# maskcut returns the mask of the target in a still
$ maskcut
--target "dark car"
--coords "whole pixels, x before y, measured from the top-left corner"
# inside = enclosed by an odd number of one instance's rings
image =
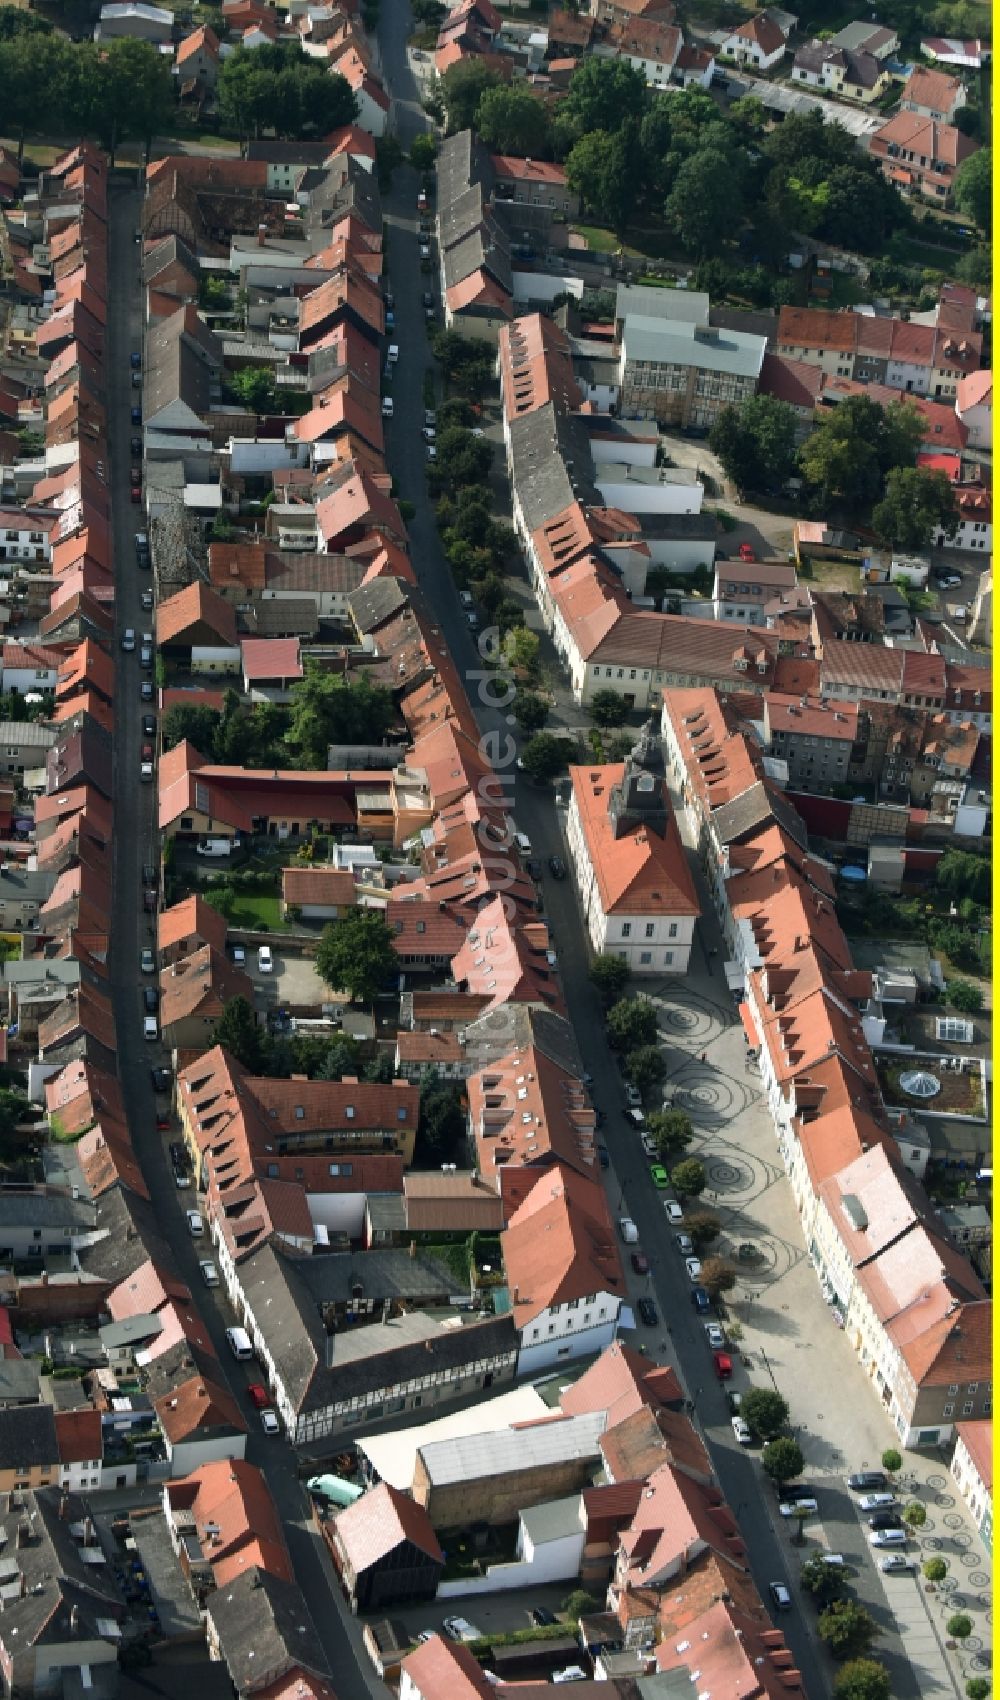
[[[556,1615],[545,1608],[536,1607],[531,1610],[530,1614],[531,1622],[537,1627],[547,1627],[555,1625],[558,1621]]]
[[[163,1065],[152,1068],[151,1077],[154,1091],[161,1092],[166,1092],[170,1090],[172,1079],[170,1070]]]
[[[136,406],[131,408],[130,413],[130,420],[133,425],[141,425],[142,421],[142,412],[140,407]],[[141,444],[139,451],[141,453]]]
[[[525,863],[525,869],[530,877],[537,880],[541,877],[542,871],[540,863],[536,859],[528,858]]]
[[[143,448],[143,443],[141,437],[133,436],[130,440],[130,451],[133,456],[141,457]]]
[[[146,701],[152,701],[154,697],[154,689],[152,681],[148,680],[142,680],[140,687],[140,692],[141,700]]]
[[[636,1308],[640,1319],[646,1327],[655,1327],[658,1323],[658,1313],[655,1305],[651,1299],[644,1297],[638,1300]]]
[[[631,1254],[631,1263],[634,1271],[640,1275],[645,1275],[649,1273],[649,1263],[644,1253],[637,1251]]]
[[[610,1165],[610,1160],[608,1151],[606,1146],[602,1145],[597,1145],[597,1154],[600,1167],[604,1170],[608,1169]]]
[[[847,1486],[855,1492],[865,1492],[882,1490],[886,1488],[888,1478],[883,1470],[865,1470],[851,1475],[847,1479]]]
[[[157,904],[157,894],[154,890],[148,889],[143,892],[143,909],[147,912],[152,912],[156,910]]]
[[[156,729],[156,718],[154,714],[143,714],[142,721],[142,731],[144,736],[151,737],[155,735]]]
[[[141,353],[133,351],[130,355],[130,365],[133,370],[138,370],[141,366]]]
[[[159,1006],[159,988],[148,985],[143,988],[143,1001],[144,1011],[149,1014],[156,1014]]]
[[[156,888],[158,884],[158,870],[155,864],[144,864],[142,868],[142,881],[144,886]]]
[[[555,879],[561,880],[566,878],[567,870],[564,861],[558,856],[554,856],[549,857],[548,864],[550,872]]]
[[[690,1296],[692,1304],[700,1314],[705,1314],[711,1311],[711,1299],[707,1289],[700,1285],[693,1285]]]
[[[904,1527],[903,1519],[898,1511],[887,1509],[875,1513],[868,1518],[868,1525],[871,1530],[878,1530],[898,1529]]]
[[[180,1141],[173,1141],[169,1147],[169,1154],[174,1168],[185,1169],[189,1166],[189,1157],[185,1145]]]
[[[796,1500],[812,1500],[815,1496],[814,1489],[805,1483],[791,1483],[789,1484],[775,1484],[778,1497],[786,1503]]]
[[[432,308],[434,304],[434,298],[431,292],[425,291],[422,299],[424,308]]]

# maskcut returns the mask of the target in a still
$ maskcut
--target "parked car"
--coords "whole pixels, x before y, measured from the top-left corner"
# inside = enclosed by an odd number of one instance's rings
[[[387,418],[392,418],[394,411],[394,403],[393,398],[389,396],[382,397],[381,409],[382,417]]]
[[[610,1166],[610,1159],[607,1147],[603,1144],[599,1144],[596,1149],[600,1168],[606,1171]]]
[[[814,1490],[805,1483],[785,1483],[777,1486],[776,1490],[779,1499],[786,1502],[802,1499],[810,1499],[814,1497]]]
[[[735,1414],[731,1419],[731,1424],[734,1435],[739,1445],[746,1447],[753,1445],[753,1438],[749,1427],[743,1418]]]
[[[630,1108],[636,1109],[641,1108],[642,1100],[641,1095],[637,1088],[630,1083],[626,1083],[625,1088],[625,1096],[626,1102]]]
[[[141,437],[135,436],[130,437],[130,453],[134,456],[141,457],[143,450],[143,442]],[[133,410],[134,413],[139,410]],[[133,421],[137,423],[140,421]]]
[[[650,1266],[648,1260],[643,1252],[638,1251],[631,1254],[631,1264],[634,1271],[639,1275],[644,1276],[648,1274],[650,1270]]]
[[[145,1016],[143,1019],[143,1038],[147,1041],[154,1042],[158,1040],[159,1034],[158,1023],[156,1017],[152,1016]]]
[[[193,1237],[201,1237],[204,1233],[204,1220],[198,1211],[191,1210],[186,1213],[189,1230]]]
[[[550,872],[555,879],[562,880],[566,878],[567,872],[566,866],[562,858],[558,856],[550,856],[548,863]]]
[[[664,1200],[664,1206],[668,1219],[672,1223],[680,1223],[683,1219],[683,1208],[677,1199],[671,1197]]]
[[[154,604],[153,591],[147,588],[142,591],[141,598],[141,605],[144,611],[152,611]]]
[[[272,1437],[280,1434],[280,1423],[276,1413],[271,1408],[261,1412],[261,1425],[264,1433]]]
[[[908,1533],[904,1528],[874,1529],[869,1536],[869,1544],[875,1548],[898,1546],[904,1546],[908,1540]]]
[[[447,1635],[453,1640],[467,1642],[475,1641],[481,1638],[480,1632],[475,1626],[462,1616],[450,1616],[443,1619],[443,1627]]]
[[[139,370],[141,367],[141,354],[136,351],[132,351],[130,355],[130,365],[133,370]]]
[[[212,1260],[202,1260],[199,1265],[200,1272],[205,1285],[209,1287],[216,1287],[221,1283],[216,1265]]]
[[[152,681],[148,679],[143,679],[140,685],[140,697],[142,701],[152,701],[154,697],[154,686]]]
[[[655,1327],[658,1323],[658,1315],[656,1307],[652,1299],[644,1296],[637,1300],[636,1308],[640,1319],[646,1327]]]
[[[912,1573],[915,1568],[913,1561],[901,1553],[890,1553],[879,1561],[879,1569],[885,1573]]]
[[[728,1380],[733,1374],[733,1365],[731,1356],[723,1351],[714,1351],[713,1356],[713,1364],[717,1378],[721,1381]]]
[[[537,1627],[547,1627],[555,1625],[558,1620],[555,1614],[546,1608],[536,1607],[531,1610],[530,1617],[532,1624]]]
[[[703,1325],[709,1346],[714,1350],[722,1350],[726,1344],[725,1335],[721,1326],[714,1322],[708,1322]]]
[[[136,645],[135,629],[128,626],[123,633],[121,641],[121,648],[123,652],[134,652]]]
[[[704,1315],[711,1311],[711,1299],[707,1290],[699,1284],[692,1286],[691,1295],[692,1304],[699,1314]]]
[[[143,783],[151,783],[154,776],[153,762],[147,760],[140,763],[140,781]]]
[[[151,1080],[154,1091],[161,1093],[168,1092],[171,1086],[172,1076],[170,1069],[161,1065],[151,1069]]]
[[[257,956],[257,963],[258,971],[263,974],[269,974],[273,972],[273,954],[269,945],[264,944],[258,947]]]
[[[148,713],[143,715],[141,724],[143,736],[150,737],[154,736],[156,731],[156,716]]]
[[[782,1517],[791,1517],[800,1512],[814,1514],[818,1513],[818,1502],[812,1495],[783,1500],[778,1507]]]
[[[262,1410],[270,1406],[270,1397],[265,1386],[259,1383],[250,1383],[247,1388],[248,1395],[255,1408]]]
[[[756,555],[754,550],[750,544],[743,542],[739,547],[738,553],[741,560],[745,562],[756,562]]]
[[[698,1282],[701,1272],[701,1264],[699,1258],[692,1256],[685,1258],[685,1266],[690,1280],[694,1283]]]
[[[903,1520],[898,1511],[876,1511],[874,1515],[868,1519],[868,1529],[901,1529],[903,1525]]]
[[[652,1163],[650,1166],[650,1177],[655,1188],[659,1190],[665,1189],[669,1183],[669,1177],[667,1172],[661,1163]]]
[[[890,1491],[883,1491],[864,1494],[859,1501],[859,1509],[865,1512],[876,1511],[896,1505],[896,1498],[894,1493]]]
[[[694,1254],[694,1246],[693,1241],[688,1234],[682,1232],[675,1235],[675,1243],[680,1254],[686,1258]]]
[[[847,1486],[855,1492],[869,1492],[885,1488],[888,1478],[883,1470],[866,1470],[850,1475],[847,1479]]]
[[[133,406],[130,410],[130,416],[131,424],[137,426],[142,424],[142,414],[141,407],[137,406]],[[138,452],[141,452],[142,445],[140,440],[140,447]]]
[[[789,1590],[784,1584],[772,1581],[769,1585],[769,1593],[776,1610],[790,1610],[792,1605],[792,1598]]]
[[[155,959],[153,951],[149,948],[142,948],[140,955],[140,969],[143,974],[151,974],[155,972]]]
[[[739,1415],[742,1407],[742,1394],[734,1390],[727,1390],[726,1395],[726,1400],[729,1411],[731,1415]]]

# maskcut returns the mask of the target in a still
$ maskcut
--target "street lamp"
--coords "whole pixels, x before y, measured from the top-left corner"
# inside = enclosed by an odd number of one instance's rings
[[[780,1393],[771,1365],[765,1350],[761,1346],[759,1354],[770,1378],[773,1386],[776,1393]]]

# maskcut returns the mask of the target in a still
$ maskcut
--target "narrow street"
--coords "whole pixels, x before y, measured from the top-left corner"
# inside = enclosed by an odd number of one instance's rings
[[[150,1069],[167,1056],[142,1039],[139,950],[153,941],[152,917],[142,909],[142,866],[159,860],[155,810],[156,786],[139,784],[142,703],[138,651],[126,655],[120,648],[121,633],[130,626],[138,632],[153,630],[153,615],[141,611],[141,591],[152,582],[151,574],[137,568],[133,534],[145,524],[142,508],[131,505],[129,487],[130,409],[139,393],[131,388],[130,352],[142,350],[142,288],[134,232],[139,224],[141,192],[115,184],[110,199],[109,295],[114,309],[108,314],[107,371],[109,454],[113,496],[113,536],[116,589],[115,659],[117,667],[114,784],[115,827],[111,964],[111,992],[117,1036],[118,1071],[133,1146],[147,1184],[160,1231],[206,1325],[218,1358],[218,1378],[239,1401],[249,1428],[247,1459],[262,1469],[283,1521],[294,1570],[327,1654],[340,1700],[386,1700],[388,1693],[362,1648],[360,1625],[350,1615],[319,1536],[312,1530],[306,1494],[299,1482],[294,1452],[284,1439],[265,1437],[245,1389],[255,1367],[235,1364],[223,1335],[231,1321],[221,1289],[206,1290],[197,1265],[205,1242],[192,1239],[184,1215],[197,1199],[175,1188],[167,1151],[170,1135],[158,1132]]]

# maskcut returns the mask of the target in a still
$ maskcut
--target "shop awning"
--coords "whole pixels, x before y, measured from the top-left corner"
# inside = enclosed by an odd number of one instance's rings
[[[755,1050],[760,1048],[761,1040],[757,1030],[753,1015],[748,1004],[744,1001],[739,1004],[739,1015],[746,1037],[751,1048]]]

